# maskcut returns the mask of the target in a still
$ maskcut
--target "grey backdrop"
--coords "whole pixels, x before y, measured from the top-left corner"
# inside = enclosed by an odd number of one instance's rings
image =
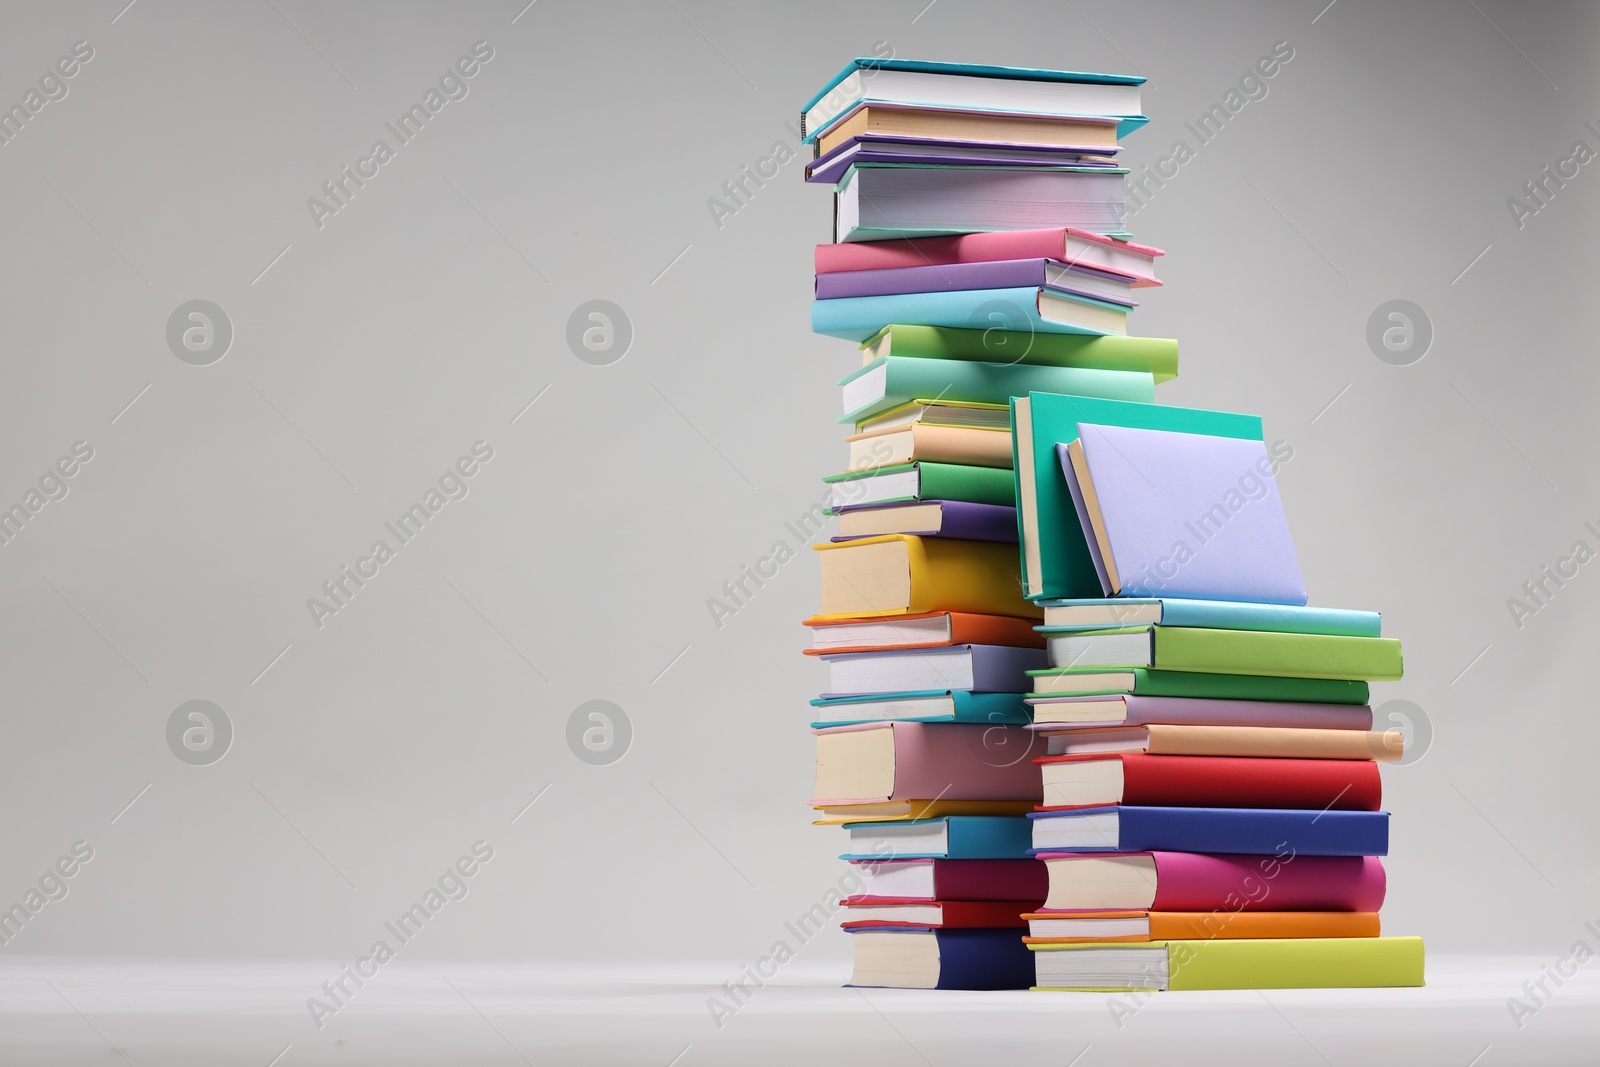
[[[801,103],[848,59],[886,41],[895,55],[1144,73],[1150,126],[1126,141],[1129,161],[1155,164],[1182,137],[1195,151],[1130,223],[1171,254],[1133,329],[1182,340],[1182,375],[1160,400],[1258,412],[1295,453],[1279,477],[1314,602],[1384,610],[1387,631],[1405,641],[1407,677],[1374,697],[1412,701],[1417,762],[1384,772],[1394,831],[1386,928],[1425,935],[1434,951],[1565,949],[1596,914],[1593,670],[1600,564],[1586,565],[1518,628],[1506,601],[1597,527],[1592,319],[1598,173],[1584,165],[1539,207],[1521,186],[1599,138],[1594,7],[1504,3],[1167,4],[735,3],[225,4],[108,0],[71,6],[8,5],[0,38],[0,99],[17,102],[79,40],[94,54],[0,151],[5,349],[0,405],[0,504],[17,503],[78,440],[94,455],[0,552],[5,654],[0,903],[11,904],[80,839],[95,855],[1,952],[355,958],[479,839],[495,854],[407,952],[421,956],[750,962],[837,879],[837,834],[808,826],[807,700],[822,676],[799,652],[817,578],[803,551],[718,628],[706,601],[773,548],[843,460],[834,379],[854,363],[851,346],[807,332],[811,245],[829,235],[830,199],[791,162],[718,225],[706,201],[783,144]],[[305,602],[359,557],[478,440],[494,457],[319,630]],[[369,147],[479,40],[493,59],[320,228],[305,202]],[[195,698],[221,706],[235,731],[225,759],[194,767],[168,749],[168,717]],[[168,316],[194,298],[221,306],[235,333],[224,359],[195,367],[168,348]],[[1395,298],[1421,306],[1435,334],[1424,359],[1396,367],[1368,347],[1368,317]],[[623,308],[634,335],[620,362],[583,362],[568,345],[568,316],[591,299]],[[625,710],[633,737],[621,761],[592,766],[569,748],[569,716],[597,698]],[[1207,145],[1185,130],[1281,40],[1294,55]],[[817,960],[845,955],[834,934],[806,948]],[[648,915],[651,937],[617,936]]]

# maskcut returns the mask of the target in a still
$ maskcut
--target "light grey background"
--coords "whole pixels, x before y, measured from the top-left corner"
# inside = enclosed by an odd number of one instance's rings
[[[1315,603],[1379,609],[1406,649],[1407,678],[1376,693],[1424,708],[1433,734],[1422,760],[1384,773],[1394,823],[1386,929],[1424,935],[1433,951],[1564,951],[1599,914],[1592,685],[1600,563],[1590,564],[1519,630],[1505,603],[1597,521],[1592,313],[1599,164],[1590,164],[1519,230],[1506,201],[1580,139],[1600,150],[1593,6],[1473,3],[1193,4],[733,3],[342,5],[112,1],[7,7],[0,39],[0,99],[16,99],[79,39],[96,55],[0,154],[5,352],[0,400],[0,498],[9,505],[80,438],[95,457],[0,555],[5,717],[0,903],[11,903],[80,838],[96,856],[3,952],[354,959],[479,838],[496,854],[406,953],[421,958],[711,960],[734,976],[838,879],[837,834],[808,826],[807,700],[822,681],[797,622],[815,606],[816,564],[804,551],[718,629],[706,601],[781,540],[843,458],[834,379],[855,363],[851,346],[807,332],[811,244],[829,237],[830,200],[792,161],[719,228],[706,201],[790,134],[799,106],[846,60],[886,40],[898,56],[1144,73],[1151,125],[1125,142],[1130,162],[1154,162],[1278,40],[1294,59],[1132,219],[1137,236],[1171,253],[1133,329],[1182,340],[1182,375],[1160,400],[1257,412],[1296,452],[1279,477]],[[305,603],[479,439],[495,458],[321,630]],[[469,87],[319,230],[305,204],[480,39],[495,52]],[[1390,298],[1416,301],[1436,330],[1428,356],[1406,368],[1380,363],[1364,340],[1368,314]],[[227,357],[206,368],[180,363],[164,342],[168,314],[195,297],[217,302],[236,330]],[[567,748],[568,715],[591,699],[613,700],[632,719],[632,750],[608,767],[585,764]],[[236,731],[224,760],[191,767],[167,750],[167,717],[192,698],[220,704]],[[632,348],[610,367],[581,363],[564,339],[574,307],[612,300],[632,319]],[[843,959],[844,938],[829,934],[806,947],[808,960]]]

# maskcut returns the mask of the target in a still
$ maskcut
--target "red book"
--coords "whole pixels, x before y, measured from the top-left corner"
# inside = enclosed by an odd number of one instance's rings
[[[845,929],[914,927],[949,928],[996,928],[1027,927],[1027,921],[1021,916],[1031,910],[1023,901],[928,901],[916,899],[872,897],[851,897],[844,902],[848,910],[840,926]],[[1042,903],[1042,896],[1033,907]]]
[[[1258,808],[1378,811],[1381,805],[1381,782],[1376,761],[1157,755],[1141,753],[1048,756],[1034,761],[1041,767],[1043,785],[1042,810],[1119,805],[1181,807]]]
[[[850,861],[863,882],[862,891],[851,900],[916,900],[925,902],[1045,900],[1048,881],[1046,869],[1039,860],[1029,859],[978,860],[924,859]]]
[[[1046,258],[1132,277],[1134,288],[1161,284],[1154,276],[1154,259],[1165,254],[1159,249],[1078,229],[1058,228],[990,232],[948,236],[820,245],[815,248],[815,272],[821,274],[847,271]]]

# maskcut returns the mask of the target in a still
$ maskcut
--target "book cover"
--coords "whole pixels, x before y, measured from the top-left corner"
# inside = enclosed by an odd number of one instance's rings
[[[1321,911],[1379,912],[1385,897],[1386,875],[1380,858],[1373,856],[1321,856],[1293,854],[1286,849],[1277,855],[1211,855],[1192,852],[1150,852],[1132,857],[1148,868],[1149,877],[1140,890],[1148,901],[1139,907],[1162,912]],[[1093,878],[1103,853],[1073,852],[1040,856],[1049,872],[1052,899],[1046,910],[1059,910],[1074,898],[1070,890]]]
[[[1048,709],[1036,709],[1039,729],[1049,730],[1070,727],[1116,726],[1141,726],[1159,724],[1193,724],[1200,725],[1359,731],[1372,730],[1373,716],[1371,706],[1322,703],[1114,694],[1095,696],[1029,699],[1028,704],[1048,703]],[[1087,719],[1065,718],[1073,705],[1099,706],[1112,701],[1121,706],[1121,716]],[[1064,713],[1059,720],[1051,713]]]
[[[946,611],[894,617],[890,619],[855,619],[832,617],[811,617],[801,623],[819,632],[814,636],[820,639],[826,631],[836,631],[843,627],[867,624],[883,629],[891,639],[888,643],[806,649],[803,653],[809,655],[933,647],[968,644],[999,645],[1032,648],[1044,648],[1043,637],[1033,629],[1032,620],[1017,617]],[[947,637],[929,639],[920,629],[914,632],[904,624],[943,619],[947,626]]]
[[[1157,625],[1370,637],[1381,636],[1381,613],[1370,611],[1236,601],[1186,599],[1170,597],[1147,598],[1131,597],[1042,600],[1040,604],[1045,610],[1045,632],[1106,628],[1149,622]]]
[[[1166,955],[1159,969],[1143,970],[1111,989],[1226,990],[1246,989],[1415,987],[1424,985],[1424,946],[1420,937],[1372,937],[1366,938],[1232,939],[1171,941],[1151,944]],[[1104,953],[1117,950],[1105,946],[1037,943],[1027,946],[1046,961],[1038,962],[1039,990],[1106,990],[1105,984],[1046,985],[1054,971],[1048,965],[1048,956],[1058,953]],[[1089,973],[1099,973],[1092,962],[1084,960]]]
[[[1037,803],[1040,793],[1032,735],[1020,727],[953,723],[891,722],[815,729],[817,782],[811,807],[826,807],[935,799],[989,801],[1026,800]],[[831,782],[872,791],[831,795],[827,789]],[[864,744],[873,766],[865,777],[859,767]],[[874,735],[863,739],[851,737],[859,732]]]
[[[1372,638],[1181,627],[1132,627],[1049,636],[1052,664],[1073,663],[1075,669],[1114,667],[1148,667],[1169,671],[1342,680],[1395,681],[1404,675],[1400,642],[1392,638]]]
[[[1149,403],[1154,397],[1154,379],[1152,374],[1134,371],[1020,364],[1013,366],[962,360],[933,361],[911,357],[888,356],[858,368],[838,381],[847,398],[863,397],[855,406],[846,401],[845,412],[835,421],[856,424],[884,411],[922,399],[935,398],[945,401],[1003,404],[1029,390],[1062,391],[1085,397],[1101,397]],[[826,301],[827,306],[852,304],[847,300]],[[880,322],[862,335],[875,334],[884,323]],[[931,299],[942,300],[953,294],[930,294]],[[864,298],[870,300],[897,300],[901,297]],[[984,300],[975,300],[971,305],[974,311]],[[987,324],[980,314],[979,325]]]
[[[819,616],[883,617],[945,610],[997,615],[1037,615],[1037,610],[1019,595],[1016,548],[1005,543],[917,537],[908,535],[889,535],[812,545],[820,553],[823,587]]]
[[[1115,753],[1111,754],[1044,756],[1037,760],[1041,767],[1090,765],[1084,773],[1121,782],[1121,804],[1145,807],[1226,808],[1261,808],[1325,810],[1379,811],[1382,798],[1381,776],[1375,762],[1356,760],[1282,759],[1222,756],[1156,755],[1145,753]],[[1053,797],[1047,784],[1043,808],[1096,807],[1104,805],[1071,805],[1062,797]]]
[[[1244,675],[1135,668],[1109,671],[1053,668],[1030,673],[1036,694],[1071,691],[1074,695],[1123,694],[1295,702],[1316,702],[1363,705],[1370,699],[1370,687],[1366,681]]]
[[[1151,373],[1156,384],[1174,379],[1178,373],[1178,342],[1171,339],[1139,337],[1016,333],[1001,329],[940,327],[898,323],[889,325],[862,344],[863,353],[874,357],[896,355],[917,358],[1133,371]],[[822,247],[868,249],[887,242]]]
[[[894,532],[922,537],[933,537],[1010,543],[1014,545],[1017,541],[1016,508],[1009,506],[975,502],[931,499],[921,501],[878,504],[848,505],[830,509],[835,515],[869,512],[879,515],[887,522],[895,520],[889,510],[921,505],[936,505],[938,509],[937,523],[933,529],[903,529]],[[882,536],[881,534],[841,535],[832,536],[833,541],[852,540],[862,536]],[[901,525],[916,525],[908,522]]]
[[[893,693],[876,693],[858,696],[822,697],[809,701],[819,714],[831,716],[810,724],[814,730],[833,726],[890,721],[983,723],[1002,725],[1026,725],[1029,721],[1028,710],[1021,693],[934,690]],[[946,704],[950,710],[931,710],[935,703],[942,709]],[[885,710],[895,711],[894,715],[884,714]]]
[[[1072,315],[1087,325],[1045,317],[1040,304],[1042,287],[1034,286],[836,298],[811,302],[812,332],[864,343],[888,325],[902,323],[969,329],[997,328],[1015,332],[1091,335],[1123,335],[1128,307],[1095,299],[1059,294]],[[1079,390],[1085,395],[1148,403],[1153,400],[1153,380],[1147,396],[1134,385],[1113,391]]]
[[[1023,816],[946,816],[942,818],[910,820],[886,825],[875,820],[843,824],[851,837],[851,850],[839,858],[866,862],[914,858],[965,859],[1026,859],[1031,848],[1032,823]]]
[[[1388,849],[1388,813],[1379,811],[1241,808],[1147,807],[1125,806],[1032,813],[1036,856],[1064,852],[1117,852],[1190,851],[1198,853],[1264,855],[1287,848],[1299,856],[1384,856]],[[1064,832],[1076,832],[1085,843],[1068,847],[1047,842]]]
[[[1304,606],[1307,595],[1274,476],[1277,464],[1263,442],[1211,435],[1079,423],[1077,441],[1057,444],[1058,456],[1105,596],[1163,596]]]
[[[1154,277],[1154,259],[1165,254],[1161,249],[1076,228],[1060,227],[867,242],[817,245],[813,258],[816,274],[851,271],[1010,260],[1043,259],[1081,262],[1132,277],[1138,287],[1160,284]]]

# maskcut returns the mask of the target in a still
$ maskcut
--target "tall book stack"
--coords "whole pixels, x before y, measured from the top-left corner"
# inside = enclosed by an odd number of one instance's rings
[[[1142,125],[1138,77],[886,59],[856,59],[802,109],[802,132],[815,149],[806,180],[834,185],[834,243],[817,247],[813,330],[858,343],[862,364],[842,379],[847,469],[827,478],[839,533],[821,546],[821,608],[807,623],[829,681],[814,705],[816,821],[844,827],[855,892],[845,903],[857,985],[933,988],[1156,989],[1421,984],[1421,940],[1378,936],[1388,832],[1376,764],[1399,757],[1400,735],[1373,730],[1367,683],[1400,677],[1399,642],[1381,637],[1377,613],[1309,607],[1273,475],[1293,449],[1265,443],[1259,417],[1155,405],[1155,385],[1177,375],[1177,342],[1125,336],[1135,291],[1156,287],[1156,250],[1126,234],[1119,138]]]

